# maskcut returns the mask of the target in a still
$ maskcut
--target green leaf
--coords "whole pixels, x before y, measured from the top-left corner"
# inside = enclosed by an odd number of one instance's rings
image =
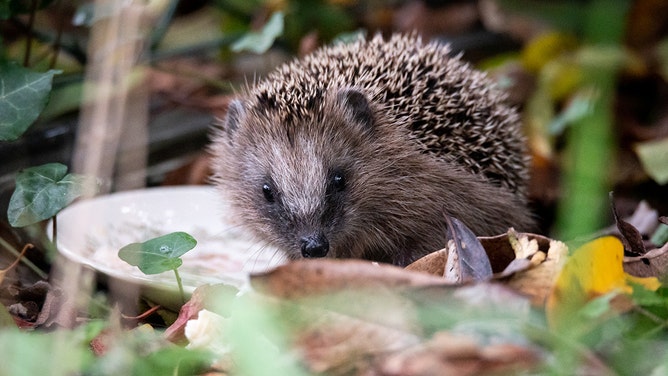
[[[27,332],[16,330],[5,330],[0,331],[0,354],[2,354],[2,367],[0,374],[17,376],[46,375],[60,376],[80,374],[82,370],[94,359],[92,353],[88,348],[88,344],[82,341],[81,330],[69,331],[58,331],[49,333],[41,332]]]
[[[7,214],[10,224],[15,227],[23,227],[52,217],[82,194],[85,184],[91,184],[92,180],[81,175],[73,174],[67,174],[67,166],[59,163],[50,163],[45,165],[28,168],[17,174],[15,190],[10,200]]]
[[[612,300],[617,294],[617,292],[611,292],[593,299],[590,301],[579,310],[579,314],[587,318],[591,319],[595,319],[601,317],[606,313],[610,312],[611,308],[610,304]]]
[[[661,223],[654,232],[651,237],[650,240],[652,243],[660,247],[667,243],[668,243],[668,225]]]
[[[659,140],[654,140],[641,143],[635,145],[634,149],[640,160],[646,173],[654,180],[661,185],[668,183],[668,138],[664,138]]]
[[[20,137],[38,117],[48,100],[51,89],[53,76],[61,71],[51,70],[44,73],[35,72],[12,63],[0,64],[0,141],[11,141]]]
[[[134,243],[127,245],[120,250],[118,254],[119,258],[134,266],[138,266],[141,271],[146,274],[158,274],[167,271],[177,269],[182,263],[181,256],[196,246],[197,242],[193,237],[186,233],[182,232],[175,232],[152,239],[142,243]]]
[[[282,12],[275,12],[260,32],[250,32],[232,44],[231,49],[236,52],[245,51],[249,51],[258,54],[266,52],[273,44],[276,38],[280,36],[283,32],[284,26],[284,17]]]
[[[549,133],[552,135],[558,135],[563,134],[564,130],[570,125],[580,120],[592,111],[592,103],[595,98],[595,94],[590,91],[583,90],[575,94],[562,111],[557,116],[553,118],[549,125]]]
[[[648,306],[663,306],[665,307],[668,302],[665,297],[660,294],[665,293],[665,289],[660,289],[656,291],[649,290],[644,286],[639,284],[631,283],[630,284],[633,289],[632,297],[635,304],[641,306],[647,307]]]

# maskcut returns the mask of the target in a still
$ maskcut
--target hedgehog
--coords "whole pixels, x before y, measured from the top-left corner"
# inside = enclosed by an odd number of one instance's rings
[[[297,59],[278,68],[261,81],[245,87],[230,104],[225,118],[219,121],[211,141],[213,180],[235,218],[260,240],[283,250],[289,259],[328,257],[365,259],[403,266],[426,254],[444,247],[447,233],[446,215],[457,218],[477,235],[493,235],[507,231],[510,226],[521,229],[532,226],[525,195],[529,161],[518,113],[506,103],[506,96],[487,75],[452,54],[448,46],[437,41],[425,42],[417,35],[394,34],[387,40],[380,35],[348,43],[326,46],[301,59]]]

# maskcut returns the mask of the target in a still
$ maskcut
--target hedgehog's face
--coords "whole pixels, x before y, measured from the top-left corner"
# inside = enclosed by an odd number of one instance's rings
[[[228,143],[217,157],[221,183],[228,192],[243,221],[262,238],[283,249],[291,259],[306,257],[361,257],[361,250],[356,250],[354,233],[365,226],[354,222],[359,216],[355,212],[360,206],[357,192],[361,191],[359,143],[371,143],[373,116],[368,102],[360,92],[349,89],[340,91],[334,98],[324,98],[321,105],[315,107],[309,116],[285,125],[274,112],[244,107],[241,102],[234,102],[230,108],[219,143]]]

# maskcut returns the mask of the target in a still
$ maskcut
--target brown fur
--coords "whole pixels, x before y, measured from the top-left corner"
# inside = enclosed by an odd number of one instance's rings
[[[504,96],[493,88],[491,81],[459,60],[448,56],[447,48],[434,44],[425,45],[416,37],[396,36],[386,43],[378,37],[369,42],[360,41],[351,45],[326,48],[305,59],[282,67],[257,86],[249,89],[234,103],[213,142],[215,180],[240,220],[263,240],[282,248],[290,258],[299,258],[304,237],[315,235],[328,241],[328,257],[364,258],[404,265],[427,253],[443,247],[445,236],[444,212],[458,218],[480,236],[504,232],[511,226],[522,228],[531,223],[526,211],[523,194],[527,173],[525,147],[516,113],[503,103]],[[273,193],[269,202],[262,191],[266,183]],[[342,176],[346,185],[342,188],[333,181]]]

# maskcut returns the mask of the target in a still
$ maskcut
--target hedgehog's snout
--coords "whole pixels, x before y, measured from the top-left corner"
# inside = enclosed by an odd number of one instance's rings
[[[318,258],[325,257],[329,250],[329,243],[327,239],[324,234],[320,233],[316,233],[306,236],[302,237],[300,240],[301,244],[301,253],[304,258]]]

